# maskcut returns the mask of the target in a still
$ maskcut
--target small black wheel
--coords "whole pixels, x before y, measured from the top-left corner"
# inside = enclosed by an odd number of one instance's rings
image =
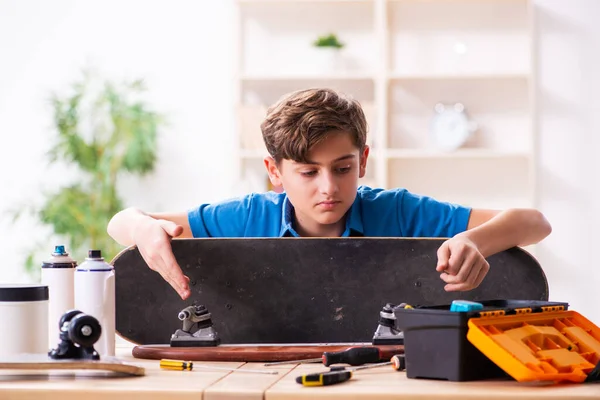
[[[98,340],[101,334],[101,327],[97,319],[91,315],[81,314],[73,318],[70,323],[68,328],[69,338],[73,343],[83,347],[90,347]]]
[[[59,330],[62,328],[65,322],[70,322],[76,315],[81,314],[82,314],[82,311],[74,309],[66,312],[62,315],[59,321]]]

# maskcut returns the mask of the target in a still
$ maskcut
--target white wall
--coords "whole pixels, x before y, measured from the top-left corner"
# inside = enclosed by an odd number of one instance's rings
[[[170,115],[172,124],[162,135],[159,167],[154,175],[141,182],[131,181],[122,188],[128,204],[150,209],[184,209],[200,202],[218,199],[233,193],[235,175],[227,156],[232,147],[234,38],[231,26],[233,0],[121,1],[86,2],[71,0],[0,0],[0,176],[0,213],[36,192],[41,182],[61,181],[60,170],[47,171],[42,161],[51,129],[50,111],[45,102],[50,91],[63,88],[88,60],[113,77],[146,77],[152,100],[158,109]],[[598,189],[599,169],[595,160],[599,146],[600,116],[600,52],[600,27],[595,19],[600,13],[600,2],[593,0],[534,0],[538,11],[538,44],[540,156],[539,161],[539,205],[553,224],[554,233],[535,250],[549,278],[551,299],[571,302],[572,307],[600,324],[600,311],[595,306],[595,293],[600,287],[599,265],[595,252],[599,245],[600,206]],[[14,282],[28,280],[21,272],[22,252],[31,240],[52,243],[39,228],[29,223],[15,227],[0,217],[0,251],[4,260],[0,264],[0,282]]]
[[[41,183],[63,182],[68,171],[54,169],[49,172],[44,163],[44,153],[48,148],[48,138],[54,133],[51,128],[51,115],[47,100],[51,91],[64,89],[86,64],[94,65],[107,76],[117,78],[145,78],[150,89],[149,98],[159,111],[167,114],[172,124],[161,135],[159,161],[155,174],[142,181],[130,179],[121,186],[127,205],[136,205],[149,210],[184,210],[201,202],[219,199],[232,193],[234,174],[227,156],[232,151],[233,109],[233,31],[230,26],[234,0],[179,0],[175,2],[138,0],[81,1],[69,0],[0,0],[0,170],[0,213],[37,193]],[[11,225],[4,214],[0,214],[0,252],[4,256],[0,266],[0,282],[27,281],[22,273],[23,252],[35,239],[51,248],[54,243],[33,224]]]
[[[537,247],[537,257],[549,276],[551,299],[570,302],[572,309],[578,311],[596,323],[600,325],[600,310],[597,306],[600,287],[600,263],[597,251],[600,246],[600,189],[600,168],[597,160],[600,147],[600,27],[597,20],[600,15],[600,3],[596,0],[534,0],[537,6],[538,32],[538,91],[539,107],[538,120],[540,132],[539,148],[540,152],[538,174],[539,206],[553,224],[553,233]]]

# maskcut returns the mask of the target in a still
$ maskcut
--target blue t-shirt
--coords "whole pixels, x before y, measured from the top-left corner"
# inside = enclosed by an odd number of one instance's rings
[[[431,197],[416,195],[404,189],[383,190],[360,186],[357,191],[357,196],[347,214],[345,231],[341,236],[394,237],[451,237],[466,230],[471,209],[460,205],[437,201]],[[188,220],[194,237],[274,237],[299,236],[293,228],[293,207],[285,193],[266,192],[249,194],[245,196],[211,204],[205,204],[188,211]]]

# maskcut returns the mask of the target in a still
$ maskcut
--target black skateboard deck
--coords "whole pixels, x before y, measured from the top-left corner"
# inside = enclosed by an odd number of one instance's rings
[[[183,326],[177,315],[182,309],[194,303],[204,305],[212,315],[212,322],[223,344],[257,344],[370,342],[378,325],[379,313],[386,303],[420,305],[447,304],[456,299],[472,300],[501,299],[548,300],[548,289],[546,277],[538,262],[527,252],[519,248],[513,248],[489,257],[490,271],[479,287],[468,292],[446,292],[436,269],[437,251],[445,239],[381,238],[291,238],[238,239],[208,238],[204,239],[176,239],[172,241],[173,251],[180,266],[191,281],[192,296],[185,302],[159,274],[149,269],[135,246],[125,249],[112,260],[116,273],[116,328],[121,337],[138,344],[168,344],[173,333]]]

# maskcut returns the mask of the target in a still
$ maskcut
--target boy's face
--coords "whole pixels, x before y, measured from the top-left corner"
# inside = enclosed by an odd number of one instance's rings
[[[365,175],[366,165],[369,150],[367,146],[361,155],[346,132],[336,132],[328,135],[326,139],[312,148],[307,157],[309,163],[299,163],[285,159],[277,166],[272,158],[268,157],[265,161],[271,182],[276,186],[283,186],[290,201],[294,205],[298,233],[304,236],[339,236],[344,230],[344,216],[353,203],[357,194],[358,180]]]

